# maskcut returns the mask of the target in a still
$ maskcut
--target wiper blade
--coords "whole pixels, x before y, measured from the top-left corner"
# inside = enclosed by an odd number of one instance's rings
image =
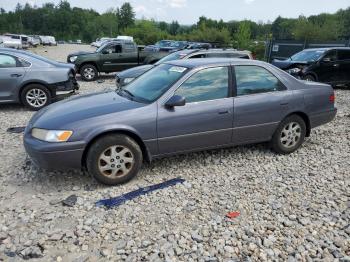
[[[134,94],[133,94],[129,91],[126,89],[120,89],[125,92],[126,92],[129,96],[134,97]]]

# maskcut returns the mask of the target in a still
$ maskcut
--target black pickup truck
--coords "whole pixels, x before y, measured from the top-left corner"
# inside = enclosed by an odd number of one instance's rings
[[[104,44],[94,52],[80,52],[69,54],[66,62],[75,64],[76,69],[84,81],[92,81],[96,80],[100,72],[108,73],[121,71],[133,67],[144,64],[153,64],[169,53],[165,52],[148,52],[141,50],[145,47],[137,46],[133,41],[111,41]]]

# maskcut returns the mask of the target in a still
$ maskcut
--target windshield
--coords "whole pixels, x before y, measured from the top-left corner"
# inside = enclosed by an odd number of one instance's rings
[[[146,103],[150,103],[156,100],[162,95],[178,80],[187,72],[187,68],[183,67],[166,64],[162,64],[150,70],[139,77],[119,91],[120,96],[124,94],[121,92],[126,92],[130,99]]]
[[[96,52],[101,52],[105,47],[105,46],[109,44],[109,42],[105,42],[107,43],[103,43],[100,47],[96,49]]]
[[[187,55],[186,53],[180,52],[176,52],[172,53],[164,57],[157,62],[156,65],[158,65],[165,62],[175,60],[181,59]]]
[[[158,42],[154,45],[161,47],[169,47],[170,46],[172,42],[170,41],[160,41]]]
[[[169,46],[177,48],[182,48],[186,46],[187,44],[184,42],[174,42]]]
[[[291,57],[291,60],[296,61],[304,61],[308,62],[312,61],[316,61],[323,55],[325,51],[323,50],[305,50],[296,54]]]

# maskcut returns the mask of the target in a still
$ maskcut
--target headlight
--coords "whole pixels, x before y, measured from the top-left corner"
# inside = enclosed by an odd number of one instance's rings
[[[69,58],[70,62],[74,63],[77,59],[77,56],[73,56]]]
[[[40,140],[48,142],[65,142],[70,138],[73,133],[72,131],[62,130],[48,130],[36,128],[33,128],[31,133],[33,137],[34,137]]]
[[[290,74],[296,74],[302,71],[301,70],[300,68],[293,68],[286,71]]]
[[[127,84],[133,81],[135,78],[125,78],[124,80],[124,84]]]

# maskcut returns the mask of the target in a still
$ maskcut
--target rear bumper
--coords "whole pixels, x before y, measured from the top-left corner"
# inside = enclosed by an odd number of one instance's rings
[[[56,143],[50,143],[38,140],[34,138],[26,131],[24,138],[24,146],[28,154],[34,163],[38,166],[44,169],[49,170],[59,170],[80,169],[82,166],[82,159],[85,146],[85,142],[78,141],[80,142]]]
[[[311,128],[315,128],[316,127],[327,123],[332,121],[335,117],[337,112],[337,110],[335,107],[334,109],[324,112],[316,114],[310,115],[310,122]]]

